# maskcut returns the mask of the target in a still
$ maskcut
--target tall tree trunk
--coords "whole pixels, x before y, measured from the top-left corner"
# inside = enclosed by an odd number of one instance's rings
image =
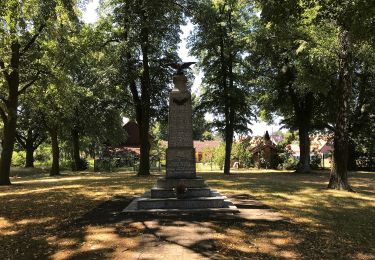
[[[141,47],[143,59],[142,60],[143,71],[141,81],[141,105],[142,103],[141,124],[139,125],[140,135],[140,161],[138,173],[139,176],[146,176],[150,175],[150,149],[151,147],[149,138],[150,122],[150,109],[151,103],[150,99],[151,85],[150,79],[149,56],[149,30],[147,26],[143,26],[140,34],[142,42]],[[147,22],[147,18],[145,13],[143,10],[142,16],[146,24]]]
[[[225,98],[227,101],[225,105],[227,106],[226,110],[226,114],[225,137],[225,153],[224,172],[225,176],[230,174],[231,162],[231,154],[233,142],[234,132],[234,126],[233,128],[234,120],[234,114],[233,101],[231,97],[231,93],[230,93],[233,89],[234,88],[233,65],[233,56],[234,55],[230,54],[228,65],[229,82],[228,91],[227,89]]]
[[[231,135],[232,130],[230,128],[230,106],[228,85],[227,78],[228,80],[227,62],[225,56],[225,41],[226,33],[224,27],[223,29],[222,36],[220,46],[220,54],[221,72],[223,93],[224,111],[225,126],[224,127],[225,150],[224,167],[224,172],[225,176],[230,174],[230,162],[232,146],[233,138]]]
[[[26,153],[26,158],[25,167],[28,168],[34,168],[34,153],[35,149],[34,148],[34,144],[33,133],[31,129],[30,128],[27,132],[27,135],[24,143],[25,147],[24,146]]]
[[[353,140],[349,140],[348,149],[348,170],[357,170],[356,159],[356,145]]]
[[[302,96],[296,94],[294,91],[290,91],[289,94],[291,97],[293,105],[296,118],[296,123],[298,127],[299,133],[299,140],[300,156],[296,171],[298,173],[306,173],[311,171],[310,162],[310,138],[309,136],[311,128],[311,124],[313,112],[313,103],[314,97],[312,92],[308,92]]]
[[[309,131],[308,127],[305,126],[307,125],[300,124],[299,127],[299,139],[300,157],[299,162],[297,166],[296,172],[301,173],[306,173],[310,171],[311,171],[310,162],[310,144]]]
[[[6,105],[8,115],[3,114],[4,127],[3,134],[2,150],[1,154],[0,163],[0,185],[10,185],[11,183],[9,178],[10,174],[10,170],[16,135],[17,113],[18,102],[19,74],[20,52],[20,44],[16,41],[12,43],[11,48],[12,53],[10,65],[12,71],[10,74],[6,74],[6,79],[8,87],[8,91],[9,95]]]
[[[328,188],[352,191],[352,189],[348,181],[348,171],[347,167],[348,161],[348,124],[349,106],[352,87],[351,51],[351,45],[349,32],[346,28],[340,27],[340,52],[339,75],[337,90],[337,115],[334,136],[334,144],[333,163],[334,167],[332,167]]]
[[[226,126],[225,133],[225,154],[224,169],[224,173],[225,175],[229,175],[231,166],[230,164],[231,162],[231,154],[233,142],[234,132],[233,126],[232,124],[228,124],[230,125]]]
[[[58,138],[58,132],[57,128],[50,128],[49,131],[51,140],[52,148],[52,165],[50,173],[50,176],[53,176],[60,175],[59,167],[60,153]]]
[[[8,120],[4,126],[4,130],[3,132],[4,136],[2,144],[2,149],[0,163],[0,185],[10,185],[11,183],[9,178],[10,174],[10,170],[15,139],[16,129],[16,111],[14,111],[8,114]],[[15,115],[11,115],[11,113],[13,114]]]
[[[34,147],[32,146],[26,146],[26,158],[25,167],[28,168],[34,168]]]
[[[72,146],[73,150],[72,152],[74,164],[73,171],[76,171],[85,170],[83,169],[82,168],[80,154],[80,147],[79,138],[79,134],[77,130],[72,130],[71,132],[72,142]]]

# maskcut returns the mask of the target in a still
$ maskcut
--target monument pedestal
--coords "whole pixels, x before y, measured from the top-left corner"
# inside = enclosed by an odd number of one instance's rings
[[[150,191],[145,193],[142,197],[136,199],[122,212],[150,212],[181,211],[188,212],[193,211],[202,212],[200,211],[238,212],[237,208],[224,196],[215,191],[210,190],[202,178],[196,176],[195,159],[195,150],[193,146],[192,117],[192,108],[191,95],[186,86],[187,78],[182,74],[176,74],[173,79],[175,87],[170,93],[169,106],[169,121],[168,146],[166,154],[166,177],[158,179],[156,184]],[[186,191],[181,194],[175,194],[179,187],[183,187]],[[183,195],[181,199],[177,195]]]

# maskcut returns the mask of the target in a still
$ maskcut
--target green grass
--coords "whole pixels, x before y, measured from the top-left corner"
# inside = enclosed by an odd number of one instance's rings
[[[209,185],[227,195],[236,194],[247,194],[261,201],[290,218],[292,222],[285,224],[245,223],[234,223],[216,225],[218,236],[224,242],[219,245],[229,253],[223,256],[234,257],[234,247],[237,257],[250,258],[249,244],[256,245],[257,253],[256,258],[280,258],[289,257],[311,259],[321,258],[328,259],[335,258],[374,259],[375,231],[375,173],[350,173],[350,181],[356,192],[334,191],[325,189],[328,178],[328,171],[308,174],[295,174],[290,172],[249,170],[251,171],[239,171],[227,177],[218,172],[200,172]],[[77,226],[62,230],[61,225],[68,223],[117,195],[130,196],[138,195],[149,189],[162,174],[158,174],[145,178],[135,177],[135,172],[123,172],[104,173],[82,172],[78,173],[64,172],[64,175],[57,177],[48,177],[48,169],[27,170],[20,168],[13,170],[12,187],[0,187],[0,254],[3,259],[58,258],[63,253],[80,250],[90,239],[87,235],[77,239],[77,232],[86,233],[93,226],[83,227],[77,231]],[[96,227],[108,230],[111,225],[104,225]],[[129,240],[130,245],[137,240]],[[125,239],[125,235],[120,239]]]

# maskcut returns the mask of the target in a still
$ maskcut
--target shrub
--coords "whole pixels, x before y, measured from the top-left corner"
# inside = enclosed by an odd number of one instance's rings
[[[49,162],[51,159],[52,151],[51,147],[45,144],[42,145],[38,147],[35,152],[34,159],[35,161],[44,162]]]
[[[71,161],[70,165],[72,170],[75,171],[80,171],[88,169],[88,166],[89,164],[87,160],[83,158],[80,158],[78,165],[78,167],[76,167],[76,165],[74,161]]]
[[[232,155],[234,160],[238,161],[240,165],[240,167],[249,168],[254,166],[254,164],[252,158],[252,153],[250,152],[251,148],[250,142],[249,140],[251,139],[247,139],[243,140],[239,141],[241,142],[235,143],[233,144]]]
[[[115,167],[115,162],[113,160],[109,159],[98,159],[94,161],[94,171],[99,171],[112,172]]]
[[[224,166],[225,156],[225,146],[226,145],[222,144],[220,146],[215,149],[214,157],[213,160],[215,165],[219,166],[220,170],[222,170]]]
[[[288,158],[283,162],[282,167],[284,169],[289,170],[293,170],[297,168],[298,160],[292,156]]]
[[[20,167],[25,165],[26,159],[26,155],[24,151],[20,151],[18,152],[14,151],[12,157],[12,166],[16,167]]]
[[[322,160],[319,154],[315,153],[314,154],[311,158],[310,163],[311,168],[314,169],[319,169],[321,166],[321,160]]]
[[[277,153],[273,153],[271,154],[270,163],[270,168],[275,169],[277,169],[281,163],[281,161],[280,157]]]

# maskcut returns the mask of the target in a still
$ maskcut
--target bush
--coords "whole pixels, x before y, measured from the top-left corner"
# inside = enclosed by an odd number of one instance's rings
[[[271,164],[270,167],[272,169],[278,169],[279,165],[282,163],[280,157],[277,153],[273,153],[271,154],[270,163]]]
[[[321,162],[322,160],[319,154],[315,153],[314,154],[311,158],[310,163],[310,167],[313,169],[319,169],[321,166]]]
[[[80,158],[78,165],[78,167],[76,167],[76,165],[74,161],[72,161],[70,165],[71,165],[71,169],[74,171],[78,171],[87,170],[89,164],[87,160],[83,158]]]
[[[98,159],[94,161],[94,171],[99,171],[112,172],[116,165],[115,166],[115,161],[114,161],[110,159]]]
[[[232,153],[233,159],[239,162],[240,167],[247,168],[253,167],[254,165],[252,158],[252,153],[249,151],[251,150],[250,139],[246,139],[234,144],[233,145]]]
[[[225,155],[225,146],[226,145],[222,144],[220,146],[215,149],[215,151],[213,161],[215,165],[217,165],[220,169],[221,171],[224,167]]]
[[[20,167],[25,165],[26,159],[26,155],[24,151],[20,151],[18,152],[14,151],[12,155],[12,166],[16,167]]]
[[[268,161],[267,161],[262,155],[256,163],[256,167],[259,169],[269,169],[270,167],[270,165]]]
[[[283,162],[282,167],[284,169],[289,170],[293,170],[297,169],[298,160],[292,156],[288,158]]]
[[[36,149],[34,157],[34,160],[40,162],[46,163],[50,161],[51,161],[52,149],[50,145],[44,144],[40,146]]]

